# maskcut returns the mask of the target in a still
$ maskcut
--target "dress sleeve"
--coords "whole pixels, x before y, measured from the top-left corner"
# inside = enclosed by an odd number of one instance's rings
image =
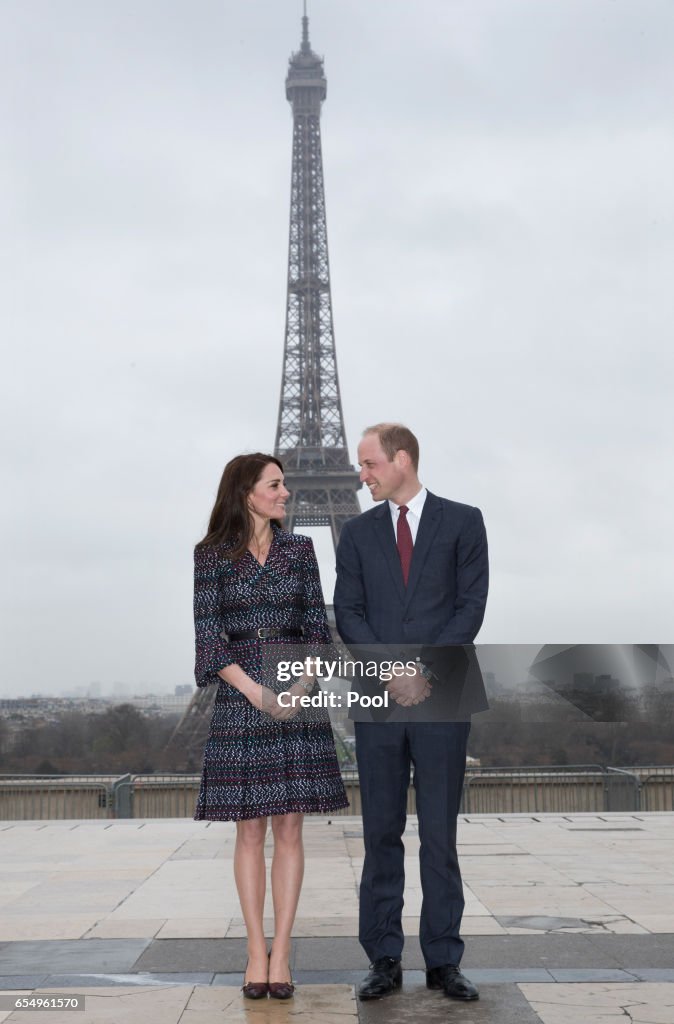
[[[302,566],[304,607],[303,628],[304,633],[303,640],[304,644],[332,644],[332,637],[329,626],[321,585],[319,570],[312,539],[307,537],[305,541]]]
[[[222,638],[223,621],[220,609],[219,581],[222,570],[222,559],[216,549],[208,547],[196,547],[194,554],[194,611],[195,633],[195,678],[197,686],[203,687],[211,683],[219,683],[221,679],[218,674],[219,670],[233,663],[227,641]]]

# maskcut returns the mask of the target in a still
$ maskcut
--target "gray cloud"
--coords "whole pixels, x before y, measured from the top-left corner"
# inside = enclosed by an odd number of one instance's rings
[[[492,593],[482,638],[485,642],[665,642],[671,639],[671,391],[672,137],[671,123],[673,7],[657,0],[497,0],[370,4],[311,0],[311,43],[325,57],[329,91],[322,122],[338,359],[352,456],[363,424],[387,417],[406,419],[421,436],[423,479],[434,491],[483,507],[492,549]],[[7,0],[0,13],[0,112],[8,141],[0,165],[5,250],[0,267],[5,288],[2,460],[5,487],[2,692],[15,694],[117,679],[168,689],[191,675],[191,546],[204,526],[222,465],[235,451],[273,446],[283,343],[291,122],[283,84],[288,55],[298,46],[300,5],[265,2],[125,3]],[[330,589],[329,547],[321,542],[323,582]]]

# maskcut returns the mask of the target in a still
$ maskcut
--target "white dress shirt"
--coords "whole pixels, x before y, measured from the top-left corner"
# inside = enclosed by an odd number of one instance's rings
[[[426,488],[422,486],[419,492],[411,499],[406,503],[408,508],[407,519],[410,529],[413,544],[415,543],[421,516],[427,493]],[[399,515],[399,506],[389,500],[388,502],[391,514],[395,536],[397,537],[397,523]]]

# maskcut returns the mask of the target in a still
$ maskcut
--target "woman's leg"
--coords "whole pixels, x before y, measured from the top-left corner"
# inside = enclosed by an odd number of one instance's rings
[[[268,969],[266,944],[263,921],[266,880],[264,845],[267,827],[267,817],[237,821],[237,834],[234,855],[234,875],[248,939],[248,965],[245,981],[259,982],[266,981]]]
[[[272,827],[274,838],[274,850],[271,872],[271,879],[275,921],[275,930],[271,956],[269,978],[271,982],[286,982],[290,981],[289,960],[291,948],[291,933],[297,908],[304,871],[304,855],[302,837],[303,815],[298,813],[272,816]]]

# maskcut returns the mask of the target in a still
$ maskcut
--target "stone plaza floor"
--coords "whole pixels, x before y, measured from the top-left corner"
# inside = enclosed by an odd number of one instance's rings
[[[464,1006],[426,989],[417,935],[421,899],[416,818],[410,817],[405,835],[406,863],[404,989],[381,1001],[358,1003],[354,989],[368,967],[357,940],[358,884],[363,856],[361,819],[356,817],[308,818],[305,825],[306,874],[295,931],[292,968],[298,991],[290,1003],[244,1001],[240,993],[246,941],[231,870],[236,826],[179,819],[0,822],[0,1020],[20,1024],[185,1024],[299,1022],[328,1024],[456,1021],[474,1024],[605,1024],[628,1021],[637,1024],[674,1024],[674,814],[505,815],[461,816],[459,847],[466,894],[464,972],[481,987],[481,1000]],[[12,1010],[10,996],[48,994],[85,995],[85,1012]]]

